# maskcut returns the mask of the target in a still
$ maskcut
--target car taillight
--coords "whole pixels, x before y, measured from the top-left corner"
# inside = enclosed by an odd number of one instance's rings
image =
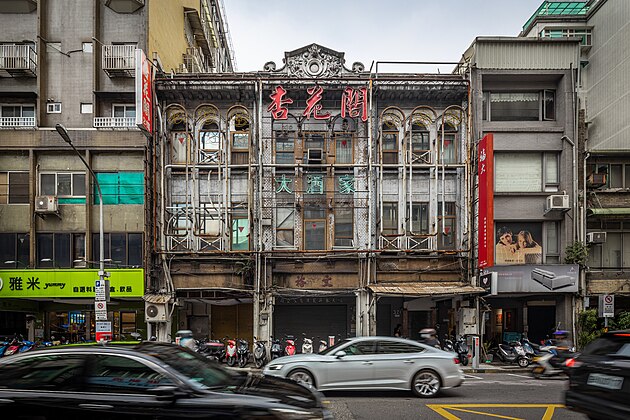
[[[571,368],[578,367],[582,365],[582,362],[579,361],[574,358],[570,358],[565,361],[565,366],[569,368]]]

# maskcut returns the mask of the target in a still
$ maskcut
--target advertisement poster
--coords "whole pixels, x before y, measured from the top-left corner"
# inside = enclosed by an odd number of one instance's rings
[[[495,265],[536,264],[542,264],[542,223],[514,222],[502,222],[495,225]]]
[[[498,293],[576,293],[578,289],[579,266],[575,265],[523,265],[521,266],[497,266],[490,268],[491,272],[497,273],[498,277],[497,284]]]

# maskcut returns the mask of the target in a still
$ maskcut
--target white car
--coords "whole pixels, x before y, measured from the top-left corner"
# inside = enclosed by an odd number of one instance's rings
[[[288,378],[321,391],[334,390],[372,390],[377,389],[400,390],[410,390],[419,397],[433,397],[442,389],[461,386],[465,378],[456,358],[453,354],[407,339],[376,336],[378,337],[360,337],[343,340],[320,354],[301,354],[274,359],[264,368],[264,374]]]

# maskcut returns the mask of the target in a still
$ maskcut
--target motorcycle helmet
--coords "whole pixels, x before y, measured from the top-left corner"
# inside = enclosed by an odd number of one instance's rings
[[[435,336],[437,333],[435,329],[430,328],[426,328],[419,331],[420,337],[423,339],[428,339]]]

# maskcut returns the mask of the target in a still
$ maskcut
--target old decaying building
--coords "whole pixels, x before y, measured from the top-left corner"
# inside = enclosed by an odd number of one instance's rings
[[[459,75],[415,74],[385,74],[366,71],[360,62],[347,67],[342,53],[314,44],[286,53],[282,69],[269,61],[261,72],[167,77],[156,80],[158,122],[151,152],[155,204],[149,229],[155,244],[149,289],[176,297],[164,306],[165,313],[173,313],[174,328],[190,328],[198,336],[262,337],[305,334],[316,337],[388,334],[400,323],[406,335],[414,336],[421,327],[439,325],[444,329],[473,332],[475,321],[466,310],[478,289],[468,284],[470,235],[468,82]]]

